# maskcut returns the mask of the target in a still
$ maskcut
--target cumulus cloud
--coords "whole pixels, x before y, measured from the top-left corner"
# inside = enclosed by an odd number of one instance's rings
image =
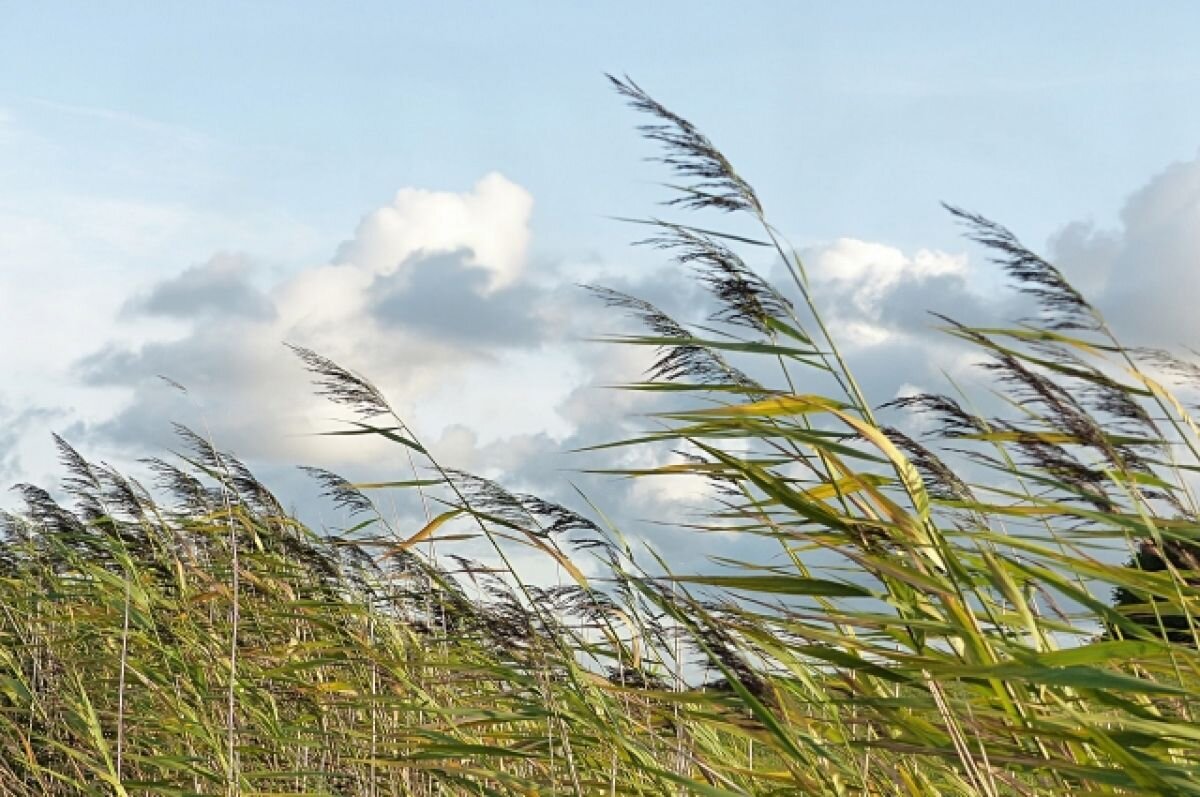
[[[317,349],[377,382],[441,461],[577,507],[576,484],[630,535],[650,540],[683,570],[707,555],[749,556],[745,539],[713,538],[700,547],[689,533],[657,527],[648,519],[670,517],[686,522],[704,506],[712,486],[695,479],[625,480],[579,472],[583,469],[648,468],[678,460],[671,447],[570,452],[656,429],[653,413],[679,397],[614,391],[604,386],[641,380],[652,351],[584,342],[588,336],[636,329],[571,286],[567,268],[529,259],[532,198],[523,188],[493,173],[462,193],[406,189],[369,214],[327,260],[272,278],[255,259],[234,253],[187,259],[193,264],[112,303],[124,323],[142,332],[140,344],[109,341],[76,362],[74,373],[85,385],[126,396],[122,408],[67,430],[70,439],[89,438],[108,456],[111,446],[134,455],[171,447],[171,421],[186,421],[254,464],[285,497],[301,496],[302,510],[317,513],[314,492],[290,466],[304,461],[373,480],[405,477],[407,464],[393,449],[356,438],[318,438],[338,411],[313,395],[305,374],[279,344],[286,340]],[[945,388],[944,371],[961,380],[981,377],[969,352],[938,331],[929,310],[984,326],[1027,314],[1016,296],[996,293],[993,269],[972,254],[934,250],[907,251],[882,243],[842,238],[803,251],[815,298],[869,398],[879,404],[902,392]],[[1200,159],[1172,166],[1131,197],[1115,230],[1077,222],[1062,229],[1050,247],[1067,272],[1089,286],[1117,325],[1163,342],[1194,341],[1200,328],[1190,304],[1200,237]],[[649,300],[684,322],[704,323],[717,306],[686,268],[670,267],[635,275],[623,271],[596,281]],[[10,440],[0,434],[0,476],[16,471]],[[752,366],[754,376],[779,385],[772,362]],[[770,262],[759,263],[786,292],[789,281]],[[816,375],[804,374],[799,390],[824,390]],[[157,378],[161,374],[187,385],[186,396]],[[400,504],[396,513],[417,513],[419,506]]]
[[[1200,155],[1191,161],[1173,163],[1127,199],[1115,229],[1103,229],[1086,222],[1074,222],[1062,228],[1052,241],[1051,248],[1055,258],[1069,276],[1081,284],[1121,334],[1130,342],[1171,347],[1200,345],[1200,315],[1196,311],[1200,270]]]
[[[76,373],[89,386],[129,389],[127,406],[109,418],[86,427],[91,435],[134,449],[157,449],[169,436],[169,421],[201,415],[216,439],[231,441],[243,456],[263,459],[311,455],[321,447],[310,435],[318,418],[331,414],[311,393],[302,370],[280,346],[285,341],[313,348],[365,373],[396,398],[399,410],[410,410],[429,394],[505,348],[535,346],[548,332],[539,314],[539,290],[522,279],[532,202],[526,190],[493,173],[462,194],[405,189],[390,204],[367,215],[352,238],[328,263],[300,269],[265,290],[254,263],[243,255],[219,254],[145,288],[124,304],[124,318],[157,317],[189,323],[184,330],[131,345],[110,343],[77,361]],[[189,387],[186,400],[165,388],[158,376],[166,376]]]
[[[858,305],[864,310],[872,308],[891,289],[905,279],[922,280],[931,277],[950,275],[965,275],[967,268],[967,259],[965,255],[922,249],[911,255],[888,245],[849,238],[839,238],[831,244],[816,248],[808,262],[809,277],[818,281],[853,286]]]
[[[546,291],[526,282],[504,285],[489,292],[490,276],[488,270],[472,263],[470,251],[460,250],[454,253],[421,257],[399,273],[376,277],[370,287],[368,305],[375,319],[386,329],[405,328],[436,339],[489,348],[497,346],[529,346],[541,342],[547,334],[545,313],[549,297]]]
[[[129,391],[126,405],[107,418],[79,427],[87,435],[136,455],[173,446],[172,422],[181,422],[210,431],[213,437],[248,457],[277,457],[309,452],[308,439],[296,434],[313,431],[313,424],[305,420],[305,409],[311,409],[303,377],[288,359],[279,341],[269,336],[270,325],[234,317],[215,324],[203,324],[178,339],[145,342],[136,348],[110,343],[75,364],[78,377],[88,386]],[[188,392],[183,395],[162,378],[184,385]]]
[[[244,255],[219,253],[204,263],[189,268],[178,275],[158,283],[149,291],[133,298],[125,305],[126,312],[186,319],[204,318],[237,317],[265,321],[272,320],[276,313],[272,301],[250,282],[251,263]]]
[[[22,457],[22,437],[31,426],[48,422],[62,417],[63,409],[36,406],[14,411],[0,401],[0,483],[7,483],[19,479],[29,480],[32,475]]]
[[[967,259],[965,255],[922,249],[911,255],[891,246],[842,237],[830,244],[814,248],[806,252],[805,262],[815,293],[821,297],[831,322],[835,324],[844,343],[855,346],[881,345],[903,330],[915,330],[912,299],[945,301],[947,294],[966,294]],[[906,291],[905,301],[899,304],[896,294],[899,289]],[[931,292],[929,284],[936,281],[941,290]],[[918,306],[921,313],[934,308]]]
[[[76,372],[89,386],[130,391],[124,409],[76,431],[137,454],[171,446],[171,421],[201,426],[216,442],[262,468],[266,477],[303,496],[303,511],[315,512],[313,496],[285,466],[302,461],[370,479],[405,478],[406,463],[388,446],[360,439],[317,437],[338,412],[313,395],[303,371],[279,345],[286,340],[316,349],[376,381],[441,462],[497,479],[512,488],[578,506],[575,484],[633,536],[651,540],[683,567],[699,566],[702,556],[742,554],[745,541],[714,538],[709,546],[672,550],[683,539],[648,520],[666,515],[686,521],[700,513],[713,487],[700,479],[625,480],[579,472],[584,469],[643,469],[679,460],[671,446],[570,452],[656,429],[651,413],[679,400],[675,395],[617,392],[604,386],[642,380],[653,351],[585,342],[591,335],[639,330],[568,283],[566,268],[527,261],[531,201],[524,189],[492,174],[464,194],[403,190],[393,202],[366,215],[355,234],[325,263],[301,268],[270,286],[251,258],[223,253],[146,287],[125,304],[125,315],[185,322],[182,328],[136,345],[108,344],[77,362]],[[971,363],[951,341],[933,330],[929,309],[988,324],[1009,306],[980,292],[973,264],[965,255],[931,250],[908,252],[879,243],[840,238],[804,252],[814,293],[869,397],[883,403],[901,390],[941,388],[944,370],[959,376]],[[684,323],[705,323],[718,306],[687,268],[675,267],[597,280],[655,303]],[[399,503],[395,512],[416,522],[419,506]],[[157,378],[161,373],[188,386],[185,396]],[[762,362],[762,379],[779,384],[773,364]]]
[[[532,196],[524,189],[494,171],[479,180],[470,193],[460,194],[408,188],[400,190],[391,204],[375,210],[362,220],[353,239],[340,246],[335,262],[357,266],[377,274],[390,274],[415,253],[451,252],[461,249],[471,252],[470,264],[485,269],[489,277],[488,290],[494,290],[510,284],[519,278],[525,265],[529,237],[528,222],[533,206]]]

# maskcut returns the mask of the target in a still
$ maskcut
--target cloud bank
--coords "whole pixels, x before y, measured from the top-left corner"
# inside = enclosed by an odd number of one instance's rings
[[[117,324],[142,330],[138,335],[113,335],[75,363],[72,373],[84,386],[122,396],[113,411],[75,421],[67,437],[108,455],[115,449],[130,458],[171,448],[173,420],[203,429],[219,443],[265,471],[266,479],[316,512],[312,488],[291,470],[294,464],[314,464],[373,478],[395,478],[402,464],[386,446],[318,436],[339,412],[313,394],[305,373],[280,344],[285,341],[312,348],[371,378],[441,461],[522,489],[573,504],[576,483],[624,526],[666,548],[677,545],[676,533],[642,522],[665,513],[685,519],[705,506],[709,487],[694,480],[631,481],[582,475],[582,468],[648,468],[671,462],[680,453],[649,448],[570,454],[572,450],[636,435],[654,427],[647,413],[664,408],[659,397],[613,391],[605,386],[639,380],[649,363],[650,351],[587,342],[599,333],[641,331],[595,303],[573,284],[577,273],[569,263],[531,260],[533,198],[524,188],[493,172],[462,193],[404,188],[386,205],[369,212],[328,260],[278,273],[254,255],[225,251],[134,288],[120,306]],[[869,396],[879,404],[903,392],[944,388],[947,373],[959,382],[982,378],[974,356],[937,331],[933,311],[984,327],[1023,316],[1029,309],[1018,296],[996,290],[997,276],[979,252],[925,249],[909,252],[878,242],[840,238],[801,251],[815,298]],[[1146,342],[1194,341],[1200,328],[1191,306],[1200,245],[1200,164],[1200,160],[1172,165],[1129,198],[1117,228],[1101,229],[1081,221],[1063,226],[1048,251],[1102,306],[1119,329]],[[667,266],[643,273],[591,265],[589,276],[618,290],[647,298],[683,322],[704,323],[717,305],[685,267]],[[752,263],[786,290],[789,281],[777,262]],[[691,546],[681,556],[721,555],[732,541],[716,538],[703,554]],[[0,465],[12,474],[19,469],[10,455]],[[184,395],[159,376],[185,384]]]

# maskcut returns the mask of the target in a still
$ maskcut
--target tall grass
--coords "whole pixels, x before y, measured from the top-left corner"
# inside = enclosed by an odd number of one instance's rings
[[[613,339],[657,352],[651,372],[629,389],[663,392],[678,408],[659,416],[657,430],[613,445],[662,445],[694,452],[671,466],[628,473],[637,478],[697,476],[712,484],[713,512],[690,533],[720,530],[778,551],[772,560],[724,561],[698,572],[673,573],[669,557],[644,552],[590,509],[583,514],[437,463],[369,381],[314,352],[295,350],[322,392],[350,413],[342,433],[387,438],[412,466],[366,486],[314,469],[315,485],[358,521],[339,535],[318,535],[296,521],[242,463],[181,426],[182,456],[148,463],[158,482],[150,488],[81,456],[60,439],[68,507],[37,486],[19,486],[25,510],[5,517],[0,557],[0,794],[406,794],[756,794],[931,795],[1200,794],[1200,642],[1193,547],[1200,525],[1192,492],[1200,435],[1187,403],[1200,382],[1197,365],[1164,352],[1123,347],[1096,310],[1056,270],[996,223],[954,208],[951,212],[1041,310],[1034,320],[986,330],[943,318],[945,331],[987,358],[995,393],[911,395],[885,406],[863,392],[811,298],[801,261],[768,221],[759,196],[700,132],[625,79],[613,84],[649,121],[642,129],[677,176],[676,207],[727,211],[742,222],[737,235],[656,220],[651,242],[694,271],[719,303],[716,316],[695,328],[634,297],[596,287],[599,299],[638,318],[645,330]],[[417,490],[429,512],[422,528],[394,528],[373,498],[389,490]],[[560,586],[527,584],[512,557],[532,550],[565,574]],[[770,285],[738,253],[779,258],[790,284]],[[884,421],[905,410],[936,431],[919,442]],[[487,564],[453,558],[454,544],[469,538],[492,546]]]

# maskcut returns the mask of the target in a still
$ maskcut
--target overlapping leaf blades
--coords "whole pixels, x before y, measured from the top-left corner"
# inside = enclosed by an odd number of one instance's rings
[[[620,471],[633,478],[699,478],[712,486],[712,512],[697,522],[668,519],[697,537],[716,530],[746,542],[746,555],[698,572],[673,572],[671,551],[647,552],[600,520],[437,463],[369,381],[307,349],[295,349],[324,394],[358,416],[335,434],[395,442],[403,470],[366,485],[313,469],[317,485],[353,522],[339,533],[317,536],[297,523],[243,464],[185,428],[180,462],[152,461],[157,493],[60,443],[69,507],[35,486],[21,486],[24,512],[5,518],[0,575],[0,794],[643,794],[1016,795],[1200,793],[1198,514],[1191,486],[1200,467],[1200,430],[1191,414],[1200,368],[1172,354],[1126,349],[1061,274],[1004,228],[970,212],[952,211],[1040,307],[1036,319],[1008,328],[975,328],[946,319],[946,331],[988,358],[997,393],[908,396],[883,408],[867,400],[817,311],[800,262],[766,219],[761,199],[704,135],[627,80],[616,87],[653,121],[644,130],[683,180],[674,205],[730,212],[759,231],[729,233],[658,221],[650,241],[696,272],[717,303],[714,316],[695,328],[636,298],[598,288],[599,298],[630,313],[647,328],[615,340],[659,351],[639,389],[674,402],[645,435],[610,444],[682,451],[670,464]],[[408,526],[383,517],[372,498],[384,489],[417,492],[424,517]],[[543,557],[564,574],[558,586],[527,584],[512,563],[518,550]],[[763,281],[736,251],[779,256],[792,278],[787,291]],[[929,439],[904,432],[904,411],[922,416]]]

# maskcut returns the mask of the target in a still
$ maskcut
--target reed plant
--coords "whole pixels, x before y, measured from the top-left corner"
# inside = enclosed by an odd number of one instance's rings
[[[809,288],[802,261],[770,222],[758,195],[702,133],[625,78],[612,84],[648,121],[641,129],[675,176],[674,209],[725,212],[736,233],[652,219],[649,241],[696,275],[717,302],[715,316],[689,324],[638,298],[595,286],[596,298],[641,323],[636,333],[609,336],[609,345],[650,347],[653,368],[627,389],[657,393],[675,408],[656,416],[651,432],[609,445],[685,450],[676,463],[622,474],[639,479],[698,477],[711,487],[711,512],[699,522],[662,518],[689,535],[731,534],[773,554],[677,573],[668,554],[630,539],[583,499],[572,509],[438,463],[368,379],[303,347],[293,349],[321,392],[347,412],[338,434],[390,440],[403,467],[365,485],[313,468],[314,486],[356,520],[344,530],[315,532],[294,519],[246,466],[202,435],[180,426],[181,454],[145,463],[155,482],[143,484],[57,440],[65,471],[59,498],[32,484],[17,487],[25,508],[4,517],[0,559],[0,795],[552,795],[1002,795],[1200,794],[1200,581],[1195,553],[1200,527],[1192,486],[1200,461],[1200,429],[1191,413],[1200,367],[1169,352],[1123,346],[1097,310],[1056,269],[1000,225],[958,208],[948,209],[1038,308],[1035,318],[988,329],[941,317],[944,332],[974,350],[994,379],[990,390],[872,398],[856,380]],[[411,491],[425,519],[405,528],[377,508],[381,493]],[[531,584],[514,560],[533,551],[564,574],[560,584]],[[786,282],[775,286],[746,262],[781,264]],[[919,439],[900,430],[906,412],[932,431]],[[459,545],[486,546],[485,562],[456,555]]]

